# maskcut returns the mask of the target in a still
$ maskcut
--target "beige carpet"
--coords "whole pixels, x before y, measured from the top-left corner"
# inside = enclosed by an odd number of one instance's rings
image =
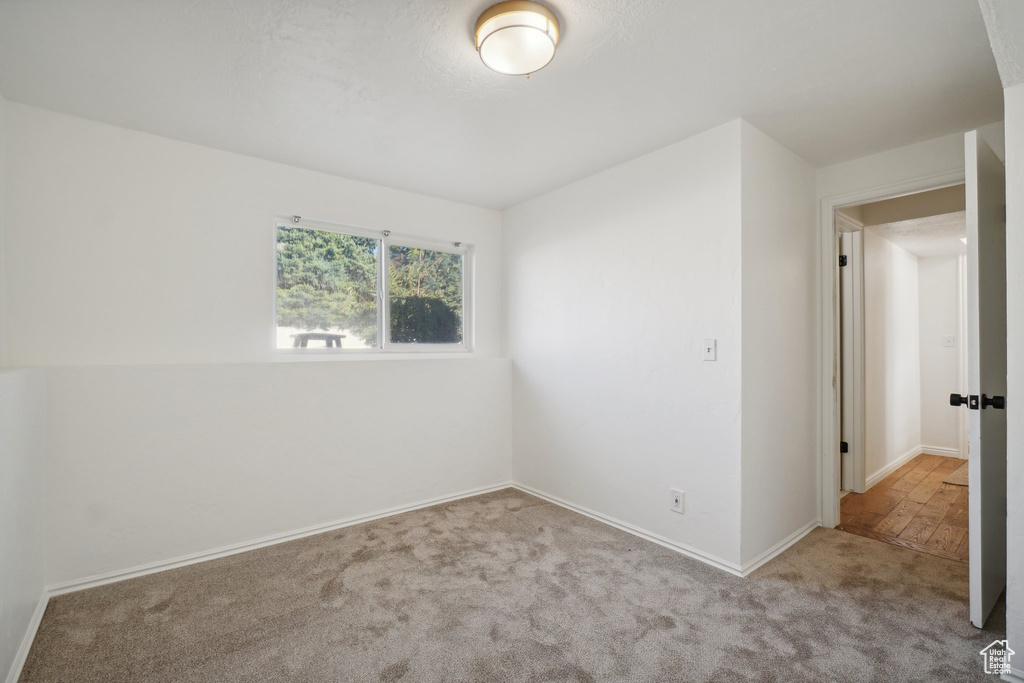
[[[962,486],[968,486],[968,463],[965,463],[947,477],[944,481],[944,483]]]
[[[986,681],[978,651],[1002,633],[1001,615],[994,616],[990,632],[974,630],[967,621],[967,566],[845,533],[819,529],[746,579],[740,579],[577,514],[509,489],[193,566],[54,598],[47,609],[21,681],[816,681]]]

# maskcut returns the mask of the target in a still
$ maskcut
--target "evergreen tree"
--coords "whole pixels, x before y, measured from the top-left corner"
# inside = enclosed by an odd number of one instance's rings
[[[372,345],[376,342],[377,322],[377,260],[378,240],[317,230],[279,227],[277,235],[277,302],[278,325],[309,330],[326,330],[330,328],[346,328]]]
[[[389,251],[390,330],[392,342],[455,343],[462,341],[463,259],[459,254],[391,245]]]
[[[377,342],[377,298],[378,240],[324,231],[282,227],[277,232],[277,301],[278,325],[309,330],[346,329],[372,346]],[[390,333],[392,341],[410,343],[455,343],[462,340],[463,258],[458,254],[399,246],[389,246]]]

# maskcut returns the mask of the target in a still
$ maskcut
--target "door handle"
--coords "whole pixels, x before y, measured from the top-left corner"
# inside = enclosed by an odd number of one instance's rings
[[[1001,410],[1005,410],[1005,397],[1001,396],[995,396],[989,397],[984,394],[981,395],[982,409],[990,407]]]
[[[967,405],[970,410],[979,410],[979,397],[976,395],[963,396],[958,394],[950,394],[949,405],[956,407]],[[995,397],[1000,399],[1002,403],[1002,397]]]

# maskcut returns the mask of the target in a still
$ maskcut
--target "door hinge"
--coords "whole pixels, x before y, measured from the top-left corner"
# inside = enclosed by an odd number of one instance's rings
[[[841,441],[840,446],[840,452],[843,453],[848,453],[849,451],[849,446],[848,442],[844,441]]]
[[[840,255],[839,258],[839,265],[840,267],[844,267],[848,265],[848,259],[847,255]]]

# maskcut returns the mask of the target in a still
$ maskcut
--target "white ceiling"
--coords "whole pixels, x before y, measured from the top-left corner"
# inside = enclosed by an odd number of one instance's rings
[[[866,228],[878,234],[894,244],[919,257],[941,256],[966,253],[965,244],[960,241],[966,234],[966,211],[918,218],[874,226]]]
[[[980,0],[980,5],[988,30],[990,41],[1004,88],[1009,88],[1024,81],[1024,3],[1019,0]]]
[[[0,91],[7,99],[240,153],[483,206],[505,207],[742,115],[816,166],[832,163],[993,122],[1002,118],[1002,91],[977,0],[550,0],[563,25],[563,39],[553,63],[529,79],[496,75],[481,64],[472,46],[473,25],[486,0],[0,0]]]

